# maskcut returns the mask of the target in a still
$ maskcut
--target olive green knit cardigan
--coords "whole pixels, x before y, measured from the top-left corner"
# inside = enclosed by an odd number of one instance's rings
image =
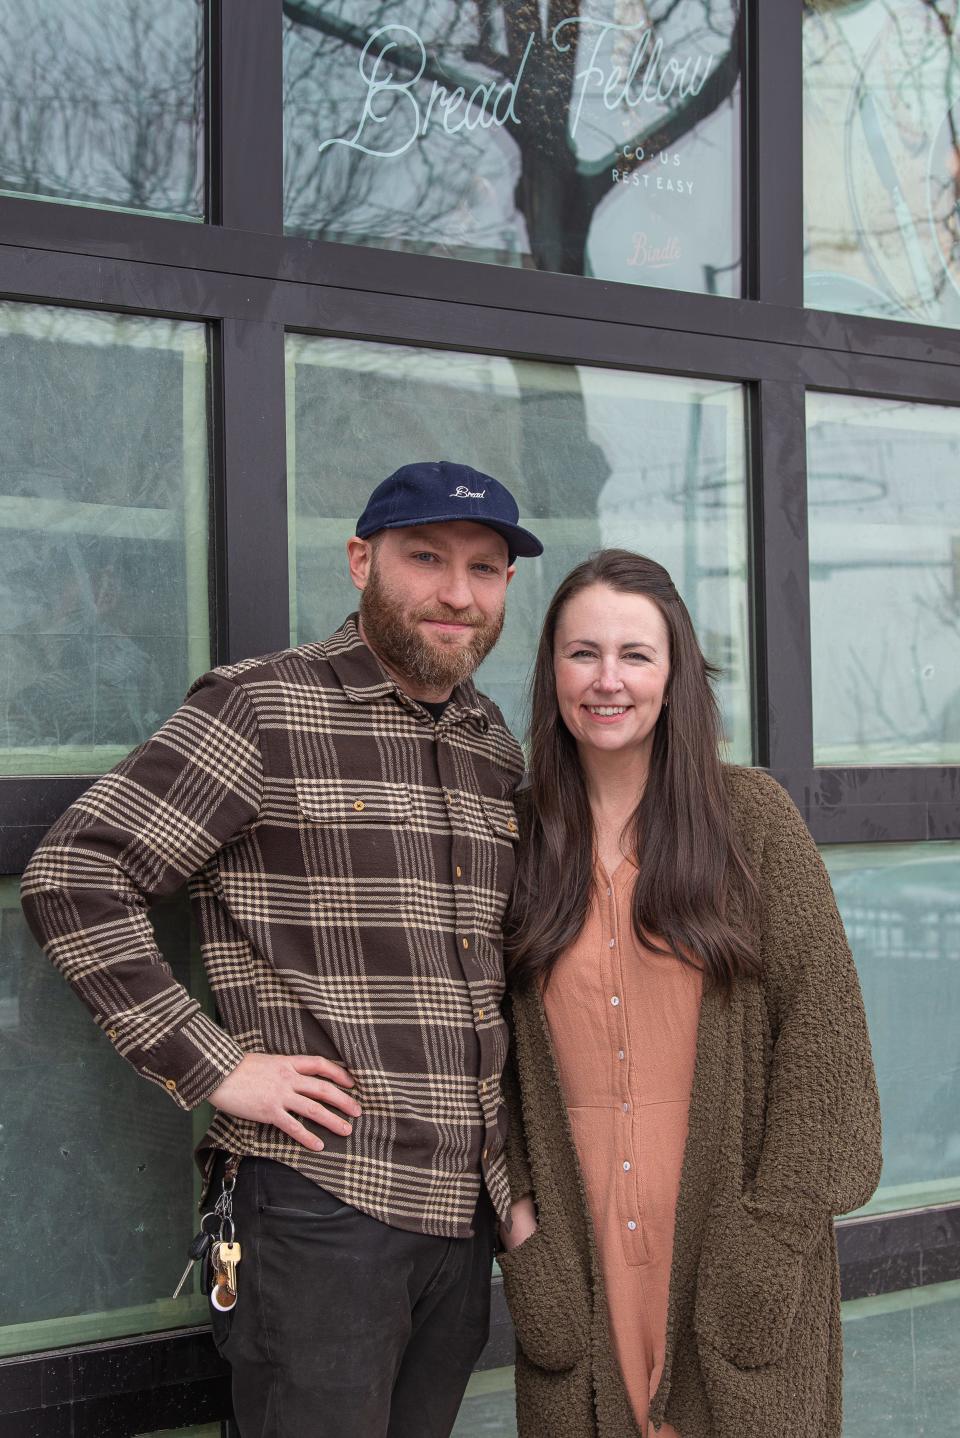
[[[684,1438],[841,1438],[841,1339],[838,1271],[832,1217],[865,1203],[877,1185],[881,1160],[879,1105],[859,984],[826,872],[802,819],[785,792],[761,771],[728,767],[724,770],[735,824],[757,875],[761,897],[758,942],[764,976],[736,984],[729,1001],[708,990],[703,999],[675,1234],[663,1376],[651,1406],[652,1428],[669,1421]],[[516,1386],[520,1438],[637,1438],[638,1430],[610,1347],[603,1287],[581,1179],[538,988],[529,985],[512,994],[513,1061],[505,1080],[513,1116],[507,1154],[513,1197],[534,1194],[540,1229],[500,1262],[517,1336]]]

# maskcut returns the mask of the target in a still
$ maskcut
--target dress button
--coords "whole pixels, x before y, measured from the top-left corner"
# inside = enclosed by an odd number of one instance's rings
[[[637,1223],[631,1219],[627,1224],[627,1228],[631,1231],[635,1231],[637,1227]]]
[[[354,802],[353,807],[355,811],[360,812],[365,809],[365,802],[359,799]]]
[[[623,1170],[628,1173],[631,1169],[631,1165],[629,1161],[623,1161]]]
[[[609,948],[614,948],[616,943],[615,939],[611,938],[608,945]]]
[[[619,1006],[621,1000],[616,996],[611,997],[611,1005],[615,1007]]]

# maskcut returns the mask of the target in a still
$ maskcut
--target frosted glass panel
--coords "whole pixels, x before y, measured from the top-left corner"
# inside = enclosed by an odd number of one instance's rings
[[[957,1041],[957,1017],[960,1007],[960,842],[934,842],[908,845],[885,844],[826,846],[823,852],[857,966],[864,995],[879,1084],[884,1134],[884,1162],[880,1186],[867,1211],[902,1209],[960,1199],[960,1066]]]
[[[209,666],[207,423],[205,329],[199,324],[2,303],[0,312],[0,771],[9,774],[98,772],[108,768],[158,727],[179,703],[192,680]]]
[[[751,746],[747,602],[745,434],[742,388],[732,384],[290,335],[287,384],[291,531],[292,631],[297,641],[324,638],[357,603],[357,595],[346,576],[344,545],[373,486],[405,461],[445,458],[465,462],[504,481],[518,497],[522,519],[547,546],[542,560],[520,560],[508,594],[507,622],[502,639],[480,671],[480,685],[498,702],[517,733],[524,727],[523,698],[544,610],[557,584],[570,568],[599,546],[629,547],[666,564],[691,611],[707,656],[724,669],[720,692],[730,754],[749,763]]]
[[[960,763],[960,408],[841,395],[807,394],[807,452],[814,741],[816,764]]]

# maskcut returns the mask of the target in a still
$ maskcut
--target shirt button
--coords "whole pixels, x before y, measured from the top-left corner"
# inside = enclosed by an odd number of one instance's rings
[[[635,1231],[637,1227],[637,1223],[631,1219],[627,1224],[627,1228],[631,1231]]]
[[[176,1082],[172,1079],[168,1079],[164,1081],[165,1088],[169,1091],[173,1091],[177,1088]]]
[[[488,1149],[484,1148],[482,1155],[482,1159],[485,1163],[488,1158]]]
[[[613,996],[610,1001],[612,1006],[616,1007],[620,1005],[620,1000],[618,996]]]
[[[468,939],[464,937],[462,940],[462,945],[465,950],[469,949],[470,943]]]
[[[480,1081],[480,1092],[486,1094],[488,1085],[487,1081]]]
[[[622,1108],[624,1113],[629,1113],[630,1108],[629,1103],[623,1102]]]
[[[507,826],[508,831],[512,832],[516,832],[517,826],[515,820],[511,819],[507,821]]]
[[[618,1059],[622,1061],[625,1057],[625,1051],[621,1049],[618,1052]]]
[[[359,799],[355,801],[353,806],[355,811],[360,812],[365,809],[365,802]]]
[[[612,896],[612,888],[608,887],[606,891],[607,895],[608,896]]]
[[[462,877],[462,868],[458,865],[455,870],[455,874],[458,879]]]
[[[615,947],[615,939],[611,938],[609,941],[608,947],[612,949]]]
[[[485,1017],[485,1009],[480,1009],[477,1013],[477,1017],[478,1021],[483,1021]]]
[[[623,1161],[623,1170],[628,1173],[631,1169],[631,1165],[629,1161]]]
[[[117,1029],[112,1028],[107,1031],[107,1035],[110,1040],[115,1040],[117,1037]]]

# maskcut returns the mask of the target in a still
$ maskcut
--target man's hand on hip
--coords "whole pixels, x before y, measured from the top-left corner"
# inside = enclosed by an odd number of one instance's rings
[[[342,1114],[358,1117],[361,1112],[360,1104],[347,1090],[353,1086],[353,1079],[345,1069],[327,1059],[313,1056],[293,1056],[250,1053],[209,1096],[211,1103],[232,1116],[274,1125],[311,1151],[320,1152],[324,1147],[323,1141],[312,1134],[295,1115],[306,1118],[336,1134],[349,1136],[353,1126]],[[343,1112],[335,1114],[330,1106]]]

